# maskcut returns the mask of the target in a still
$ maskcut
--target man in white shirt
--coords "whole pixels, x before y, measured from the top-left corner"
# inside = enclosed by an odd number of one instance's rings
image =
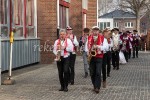
[[[87,59],[87,52],[85,50],[85,44],[88,38],[88,37],[90,30],[89,28],[84,28],[83,33],[83,34],[80,38],[80,40],[79,45],[81,49],[79,49],[83,51],[81,51],[82,53],[84,65],[84,67],[85,77],[84,75],[85,79],[88,75],[89,71],[89,65]]]
[[[66,31],[62,29],[61,29],[59,33],[60,37],[60,38],[55,41],[54,46],[53,52],[56,56],[57,65],[59,77],[59,82],[60,80],[61,87],[59,91],[63,91],[67,92],[68,90],[68,86],[69,72],[69,68],[70,52],[74,51],[72,50],[73,46],[73,45],[70,39],[66,38]]]
[[[73,52],[70,52],[70,63],[69,67],[70,73],[70,81],[71,85],[74,85],[75,71],[75,67],[76,53],[77,47],[79,44],[76,37],[73,33],[73,29],[69,26],[66,28],[67,32],[67,38],[69,38],[72,42],[73,46],[72,50],[73,48]]]
[[[95,92],[98,93],[99,93],[99,92],[101,85],[101,74],[102,62],[104,53],[102,52],[105,52],[108,48],[109,47],[106,39],[103,38],[105,37],[100,34],[99,33],[99,27],[97,26],[93,26],[92,28],[92,32],[93,34],[88,37],[88,41],[86,42],[85,51],[88,52],[89,57],[90,56],[92,56],[90,60],[90,64],[89,68],[92,82],[94,89]]]
[[[108,40],[107,41],[107,45],[110,46],[102,53],[104,53],[103,60],[102,68],[103,82],[103,88],[106,88],[106,68],[107,70],[107,75],[109,78],[110,74],[110,70],[111,64],[110,65],[111,55],[111,49],[113,46],[113,44],[110,37],[111,37],[110,33],[111,35],[111,30],[107,29],[106,28],[103,32],[104,39]],[[106,66],[107,64],[107,68]]]
[[[119,70],[119,56],[120,46],[122,43],[119,32],[119,29],[115,28],[114,27],[114,32],[112,36],[113,44],[114,44],[113,47],[112,57],[112,61],[113,69]]]

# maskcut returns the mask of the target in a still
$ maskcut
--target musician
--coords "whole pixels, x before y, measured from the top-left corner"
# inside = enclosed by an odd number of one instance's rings
[[[136,57],[138,58],[139,45],[140,37],[137,33],[138,31],[137,30],[133,30],[132,38],[133,38],[132,44],[133,48],[132,46],[133,50],[133,57],[131,58],[135,58],[135,51],[136,53]]]
[[[88,37],[90,30],[89,28],[84,28],[83,33],[83,34],[80,38],[80,40],[79,45],[81,49],[80,49],[82,53],[84,65],[84,66],[85,77],[84,75],[85,79],[88,75],[89,71],[88,68],[89,70],[89,65],[87,59],[87,52],[85,50],[85,44],[88,38]]]
[[[79,44],[76,37],[73,33],[73,29],[69,26],[66,28],[67,32],[67,38],[69,38],[72,42],[73,46],[72,50],[73,48],[73,52],[70,53],[70,63],[69,67],[70,75],[70,81],[68,81],[72,84],[70,85],[74,85],[75,69],[74,67],[75,67],[76,53],[77,46],[79,45]]]
[[[103,51],[104,51],[108,48],[108,44],[106,39],[104,39],[104,36],[100,35],[99,32],[99,27],[95,26],[94,27],[93,25],[92,30],[93,35],[91,36],[89,36],[87,43],[86,41],[85,51],[88,52],[89,57],[90,56],[92,56],[90,62],[90,66],[89,66],[91,78],[94,89],[94,92],[99,93],[99,92],[101,85],[101,71],[102,65],[103,55]]]
[[[111,54],[111,48],[113,47],[113,43],[111,37],[111,31],[109,29],[105,29],[103,32],[103,35],[104,37],[107,41],[107,43],[109,47],[104,51],[102,52],[104,53],[103,60],[102,68],[103,82],[103,88],[106,88],[106,67],[107,69],[107,76],[110,77],[110,72],[111,64],[110,66]],[[106,66],[107,64],[107,68]]]
[[[129,53],[129,49],[131,49],[132,48],[130,44],[132,44],[130,42],[130,38],[128,37],[127,32],[124,32],[122,36],[121,37],[122,42],[121,49],[121,50],[123,53],[127,62],[128,62],[128,58],[130,57],[128,57]]]
[[[129,40],[130,45],[129,43],[130,46],[128,54],[128,59],[132,58],[131,57],[131,53],[132,45],[132,39],[133,41],[132,36],[130,31],[126,31],[130,41]]]
[[[61,29],[59,33],[60,36],[58,40],[57,38],[56,42],[55,40],[53,52],[57,57],[58,55],[58,53],[59,49],[61,53],[60,54],[60,60],[57,60],[57,65],[59,77],[59,82],[60,80],[61,87],[59,91],[62,91],[67,92],[68,90],[68,85],[69,69],[69,62],[68,62],[70,58],[69,55],[70,57],[70,53],[68,52],[72,52],[73,45],[71,41],[71,40],[66,38],[66,31],[62,29]]]
[[[118,28],[114,28],[114,32],[112,36],[113,44],[114,44],[112,50],[112,61],[113,69],[119,70],[119,56],[120,46],[122,43],[122,42],[120,38],[119,29]]]

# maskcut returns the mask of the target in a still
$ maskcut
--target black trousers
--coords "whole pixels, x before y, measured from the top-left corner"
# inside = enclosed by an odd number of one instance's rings
[[[138,57],[138,53],[139,49],[138,46],[134,46],[133,49],[133,58],[135,58],[135,54],[136,52],[136,57]]]
[[[112,63],[113,67],[119,69],[119,51],[113,51],[112,54]]]
[[[109,51],[105,53],[103,59],[102,69],[103,81],[106,81],[106,72],[108,76],[109,74],[110,76],[111,64],[111,52]],[[106,71],[107,68],[107,73]]]
[[[130,60],[131,56],[131,49],[129,49],[128,57]]]
[[[107,75],[110,75],[111,67],[111,61],[112,55],[111,51],[108,51],[107,54]]]
[[[61,61],[58,61],[57,64],[58,71],[60,84],[61,84],[61,88],[67,88],[68,87],[68,83],[69,71],[69,62],[68,62],[70,58],[70,57],[65,58],[61,57]]]
[[[101,75],[102,61],[103,59],[102,58],[98,58],[92,57],[90,63],[90,67],[89,68],[91,77],[92,83],[94,87],[94,89],[100,89],[101,85]]]
[[[128,54],[130,54],[126,51],[123,51],[123,53],[127,62],[128,62]]]
[[[71,63],[69,65],[69,74],[70,80],[69,81],[73,83],[74,83],[75,73],[75,66],[76,54],[74,54],[70,53],[70,60],[67,62]]]

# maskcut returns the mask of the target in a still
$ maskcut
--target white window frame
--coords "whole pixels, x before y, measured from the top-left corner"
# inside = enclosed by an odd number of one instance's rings
[[[102,29],[103,31],[105,28],[109,28],[111,27],[111,24],[111,22],[102,22],[98,23],[99,24],[99,28],[101,28],[101,23],[103,24]],[[109,23],[110,25],[109,27],[108,27],[107,23]],[[106,27],[104,27],[104,24],[106,24]]]
[[[114,28],[118,28],[119,27],[119,23],[117,22],[114,23]]]
[[[82,0],[82,8],[87,10],[88,8],[88,0]]]
[[[125,28],[133,28],[134,25],[133,22],[125,22]],[[133,23],[133,27],[132,25]]]

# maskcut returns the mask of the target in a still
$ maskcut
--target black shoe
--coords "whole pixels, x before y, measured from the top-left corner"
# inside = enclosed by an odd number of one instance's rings
[[[109,73],[107,76],[108,77],[110,77]]]
[[[59,91],[64,91],[64,88],[60,88],[62,89],[59,89]]]
[[[136,57],[131,57],[134,58]]]
[[[73,85],[74,85],[74,81],[71,81],[70,84]]]
[[[137,56],[136,56],[137,58],[139,57]]]
[[[98,95],[99,92],[99,89],[96,88],[95,91]]]
[[[119,70],[119,68],[115,69],[118,70]]]
[[[68,88],[64,88],[64,92],[68,92]]]
[[[113,70],[117,69],[115,68],[117,67],[113,67]]]
[[[88,74],[86,71],[84,78],[87,78]]]

